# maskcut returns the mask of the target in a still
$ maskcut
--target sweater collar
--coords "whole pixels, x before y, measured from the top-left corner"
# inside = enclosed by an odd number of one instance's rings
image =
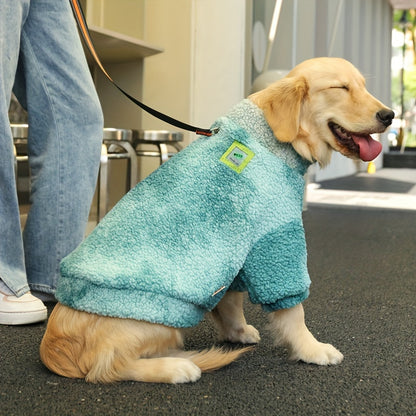
[[[285,161],[287,165],[294,169],[299,170],[302,174],[306,173],[307,168],[311,165],[310,161],[303,158],[296,152],[291,144],[278,141],[266,120],[261,109],[248,99],[244,99],[229,112],[226,117],[238,125],[246,131],[250,137],[254,138],[256,141],[277,157]]]

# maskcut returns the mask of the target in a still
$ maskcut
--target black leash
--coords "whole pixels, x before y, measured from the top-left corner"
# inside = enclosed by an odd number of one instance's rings
[[[112,79],[103,66],[97,54],[91,38],[82,8],[78,0],[70,0],[71,5],[79,28],[84,41],[89,51],[93,57],[96,63],[104,74],[113,85],[130,100],[141,108],[155,117],[176,127],[186,130],[194,132],[199,135],[210,136],[217,133],[218,129],[202,129],[180,121],[158,111],[146,105],[135,98],[118,86],[116,82]]]

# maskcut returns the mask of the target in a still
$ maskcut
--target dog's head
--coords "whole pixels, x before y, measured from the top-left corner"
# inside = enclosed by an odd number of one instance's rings
[[[262,109],[267,120],[277,139],[283,142],[290,142],[298,153],[305,158],[323,165],[328,164],[333,149],[350,158],[358,158],[365,161],[373,160],[381,151],[382,145],[371,138],[370,134],[383,132],[391,123],[394,117],[394,112],[385,106],[368,92],[365,87],[365,79],[353,65],[344,59],[336,58],[316,58],[305,61],[297,66],[285,77],[249,98]]]

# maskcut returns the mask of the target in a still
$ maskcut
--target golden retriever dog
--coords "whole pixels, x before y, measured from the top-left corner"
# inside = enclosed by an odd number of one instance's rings
[[[146,382],[173,383],[193,382],[200,378],[201,372],[215,370],[232,362],[253,346],[234,350],[215,347],[202,351],[183,351],[182,328],[135,319],[107,316],[80,310],[58,303],[51,315],[40,348],[41,360],[50,370],[62,376],[85,379],[90,382],[111,382],[125,380],[134,380]],[[381,150],[381,145],[368,136],[373,133],[381,133],[391,124],[394,113],[366,91],[364,78],[352,64],[340,58],[316,58],[304,62],[295,67],[287,76],[261,91],[250,96],[249,100],[262,110],[264,117],[277,140],[292,146],[302,159],[325,166],[329,161],[333,150],[353,159],[372,160]],[[302,302],[293,306],[274,310],[268,313],[269,327],[277,345],[286,346],[292,359],[320,365],[333,365],[341,362],[344,356],[332,345],[319,342],[306,327]],[[256,344],[260,339],[258,331],[246,322],[243,311],[243,292],[225,287],[217,291],[227,290],[211,312],[221,340],[245,344]],[[156,307],[163,309],[165,305],[159,303]]]

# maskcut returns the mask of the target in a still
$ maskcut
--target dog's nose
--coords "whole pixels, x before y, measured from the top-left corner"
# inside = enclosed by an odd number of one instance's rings
[[[388,109],[382,109],[384,110],[380,110],[376,115],[377,119],[387,127],[388,126],[392,123],[393,117],[394,119],[395,114],[392,110]]]

